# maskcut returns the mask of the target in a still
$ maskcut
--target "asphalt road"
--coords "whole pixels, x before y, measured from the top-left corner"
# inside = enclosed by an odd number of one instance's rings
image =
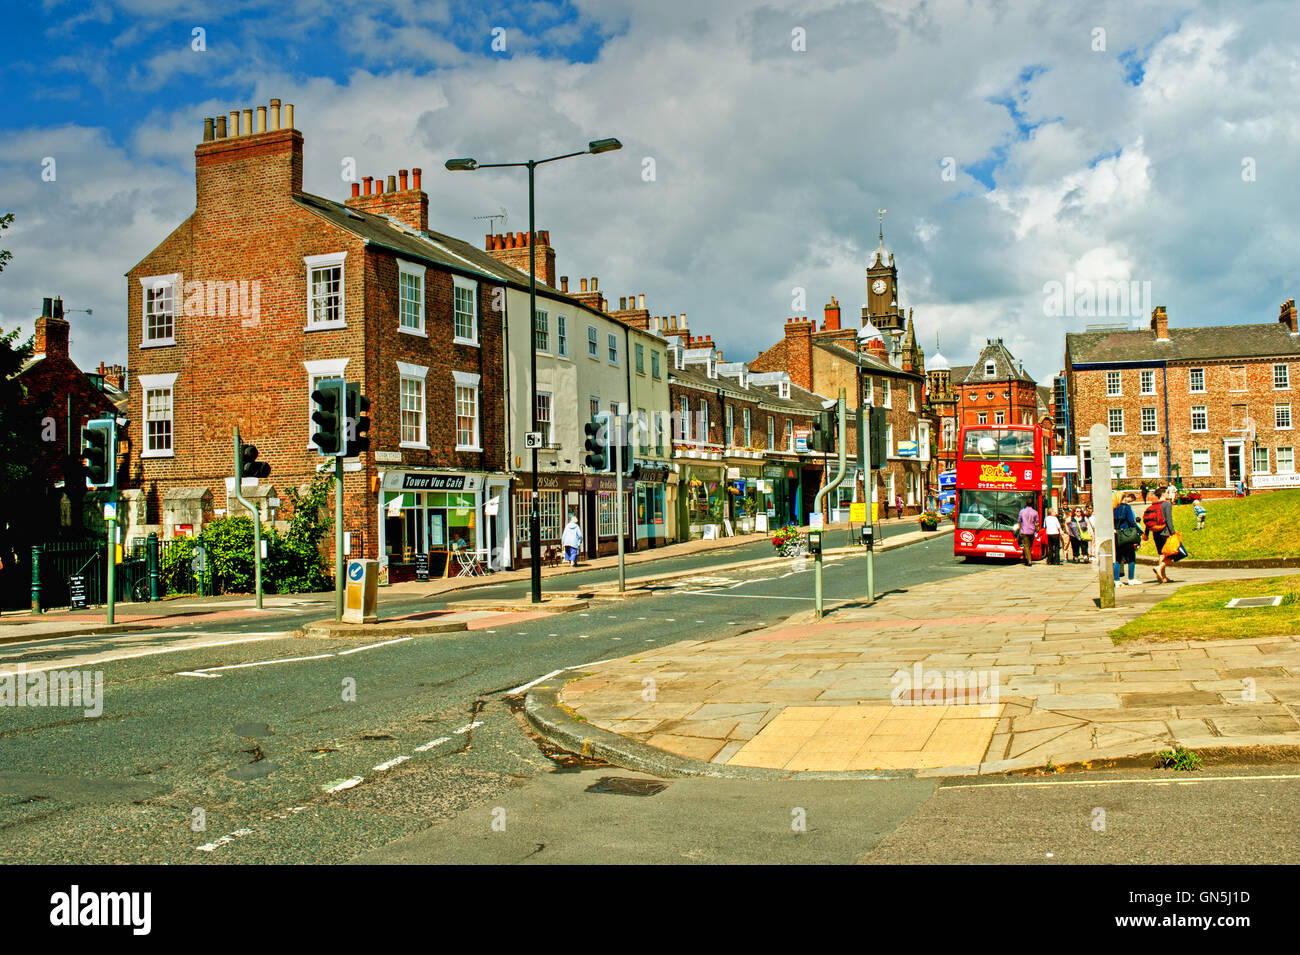
[[[601,776],[633,776],[614,767],[584,767],[540,747],[523,728],[516,689],[551,673],[685,639],[715,639],[763,626],[811,605],[811,563],[781,562],[756,569],[709,568],[654,596],[592,604],[587,611],[498,624],[489,629],[373,644],[285,637],[275,623],[317,614],[327,602],[242,620],[119,637],[98,637],[0,646],[0,673],[16,665],[100,669],[105,681],[102,715],[91,720],[68,708],[0,708],[0,863],[255,863],[383,861],[984,861],[994,857],[1023,862],[1052,843],[1043,834],[1076,826],[1086,796],[1070,790],[955,789],[938,780],[894,779],[758,784],[716,780],[678,780],[647,797],[585,792]],[[1295,782],[1272,781],[1197,797],[1180,787],[1137,793],[1134,811],[1119,808],[1112,843],[1129,847],[1074,861],[1110,861],[1115,851],[1154,855],[1178,833],[1201,830],[1201,861],[1255,849],[1275,861],[1295,861]],[[885,591],[980,570],[954,560],[946,537],[878,555],[877,588]],[[828,558],[824,584],[829,601],[860,596],[866,578],[863,557]],[[1225,797],[1246,808],[1243,820],[1223,820],[1214,805]],[[1235,841],[1231,851],[1203,833],[1228,825]],[[102,663],[87,662],[125,646],[138,656]],[[980,855],[982,833],[999,835]],[[791,828],[803,810],[804,830]]]

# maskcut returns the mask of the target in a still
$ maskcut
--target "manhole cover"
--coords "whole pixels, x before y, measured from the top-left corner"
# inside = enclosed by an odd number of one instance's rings
[[[268,724],[256,722],[244,722],[235,725],[233,728],[235,735],[245,738],[258,738],[268,736],[271,734]]]
[[[1256,608],[1261,607],[1275,607],[1280,605],[1282,601],[1282,596],[1272,596],[1246,597],[1233,598],[1226,605],[1226,609]]]
[[[664,782],[623,777],[603,777],[584,791],[608,794],[618,794],[636,796],[652,796],[666,789],[668,784]]]
[[[248,780],[265,777],[278,769],[278,765],[272,761],[263,759],[251,763],[238,766],[228,771],[226,775],[231,779],[240,780]]]

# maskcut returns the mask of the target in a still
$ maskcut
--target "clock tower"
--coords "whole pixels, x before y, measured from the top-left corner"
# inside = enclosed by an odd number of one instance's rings
[[[883,241],[883,216],[886,210],[881,209],[877,211],[880,218],[879,245],[869,256],[866,272],[867,288],[867,305],[864,311],[864,325],[868,321],[882,331],[903,331],[906,317],[898,304],[898,290],[897,273],[894,257],[885,249]]]

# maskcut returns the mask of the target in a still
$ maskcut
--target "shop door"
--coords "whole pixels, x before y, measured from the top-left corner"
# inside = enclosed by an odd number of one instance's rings
[[[596,492],[589,491],[584,494],[586,503],[585,512],[581,521],[583,527],[584,543],[588,558],[593,559],[598,556],[598,536]]]
[[[1226,445],[1227,472],[1228,486],[1234,486],[1243,479],[1244,472],[1243,451],[1243,446],[1239,443]]]

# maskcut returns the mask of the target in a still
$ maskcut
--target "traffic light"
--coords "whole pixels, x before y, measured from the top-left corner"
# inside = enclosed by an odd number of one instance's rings
[[[259,479],[268,477],[271,471],[270,465],[264,462],[257,461],[259,452],[255,445],[245,444],[241,442],[240,453],[240,477]]]
[[[82,431],[83,458],[86,462],[87,485],[94,488],[111,487],[115,486],[116,444],[116,422],[114,418],[90,420]]]
[[[346,410],[346,382],[341,377],[321,380],[311,396],[315,408],[311,417],[317,428],[311,439],[322,456],[343,456],[345,450],[343,418]]]
[[[872,469],[884,469],[887,465],[888,448],[887,443],[887,410],[883,408],[869,408],[869,435],[872,465]]]
[[[836,449],[835,438],[835,418],[830,410],[822,410],[813,421],[813,429],[808,441],[809,451],[830,452]]]
[[[598,412],[592,420],[584,425],[585,442],[584,447],[586,454],[584,460],[586,466],[598,472],[608,471],[611,466],[609,451],[609,428],[611,417],[608,413]]]
[[[345,426],[346,442],[345,457],[357,457],[369,450],[370,444],[368,433],[370,420],[367,414],[371,405],[369,398],[361,394],[359,383],[351,382],[346,385],[346,400],[345,404],[346,418]]]

